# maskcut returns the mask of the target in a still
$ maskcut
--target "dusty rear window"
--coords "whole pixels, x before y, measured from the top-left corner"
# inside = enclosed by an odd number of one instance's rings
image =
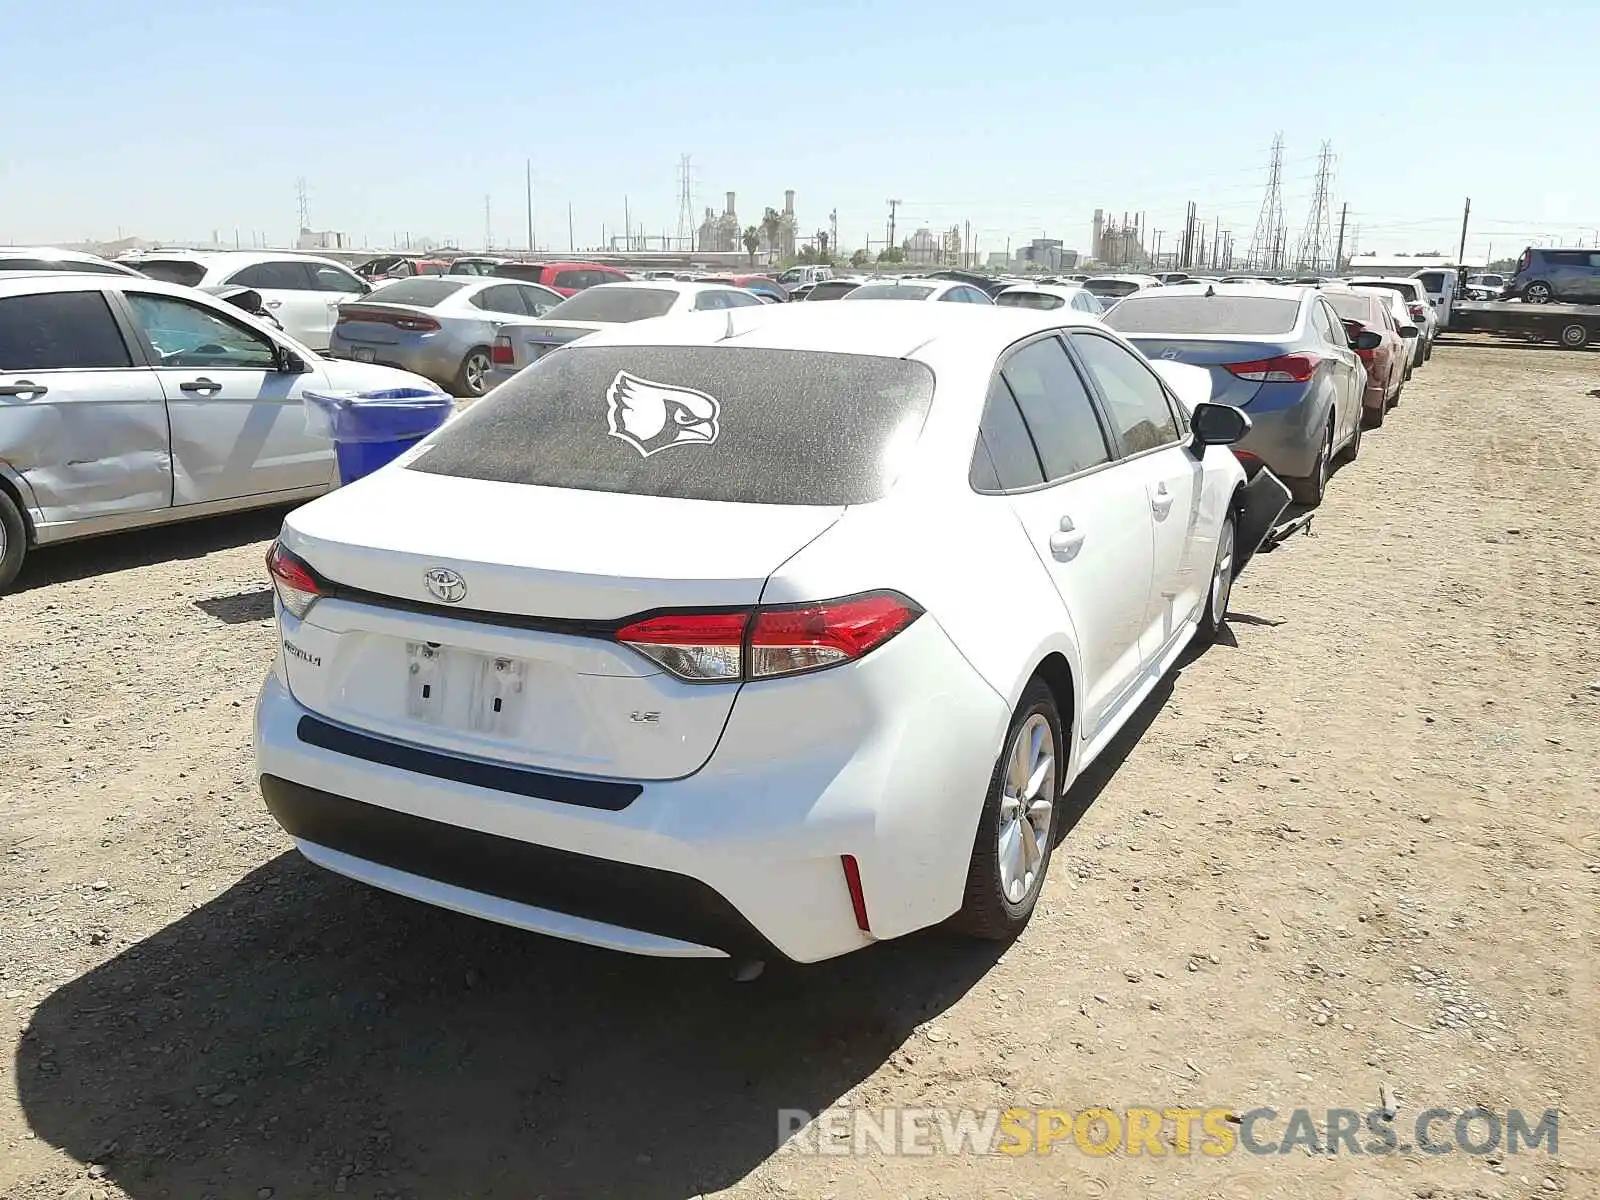
[[[408,280],[382,285],[365,296],[364,301],[402,304],[420,307],[432,307],[465,286],[467,281],[463,279],[449,280],[442,278],[414,278]]]
[[[206,268],[198,263],[182,260],[147,260],[133,264],[139,272],[152,279],[184,286],[197,286],[206,275]]]
[[[567,299],[544,314],[545,319],[627,323],[665,315],[679,296],[678,291],[661,288],[637,287],[596,288],[583,291]]]
[[[1264,296],[1173,294],[1153,290],[1129,298],[1110,311],[1105,320],[1107,325],[1124,333],[1247,334],[1282,334],[1292,332],[1297,325],[1299,300]]]
[[[871,502],[884,495],[919,436],[935,390],[933,372],[921,362],[870,356],[732,346],[590,347],[576,345],[553,352],[497,388],[444,428],[409,469],[440,475],[581,490],[732,502],[830,506]]]

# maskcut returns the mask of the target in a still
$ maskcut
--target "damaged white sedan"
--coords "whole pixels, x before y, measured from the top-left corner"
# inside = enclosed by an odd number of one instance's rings
[[[290,514],[270,557],[283,649],[257,704],[256,751],[266,805],[308,858],[330,869],[416,899],[554,936],[642,954],[822,960],[947,920],[981,938],[1014,937],[1034,912],[1058,833],[1057,802],[1197,635],[1211,638],[1225,619],[1232,579],[1279,513],[1260,515],[1229,445],[1249,429],[1239,410],[1202,402],[1189,413],[1139,354],[1090,316],[970,306],[881,304],[754,307],[612,328],[544,357],[389,467]]]

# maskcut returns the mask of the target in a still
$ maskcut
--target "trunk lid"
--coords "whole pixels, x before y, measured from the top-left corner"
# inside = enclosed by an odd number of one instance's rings
[[[1207,370],[1211,376],[1213,402],[1246,408],[1265,384],[1241,378],[1228,370],[1228,365],[1269,359],[1290,352],[1290,347],[1284,343],[1265,340],[1201,337],[1182,338],[1136,335],[1124,335],[1153,362],[1171,361],[1189,364]]]
[[[527,366],[552,350],[580,339],[605,327],[602,323],[547,321],[507,324],[500,329],[499,335],[509,340],[513,349],[514,366],[518,368]]]
[[[844,508],[727,503],[568,490],[428,474],[397,468],[386,470],[292,513],[285,521],[282,543],[334,585],[333,595],[316,602],[301,622],[282,614],[289,689],[307,709],[339,724],[447,752],[569,773],[628,779],[669,779],[698,771],[714,750],[739,689],[737,683],[686,684],[606,634],[620,619],[650,610],[756,605],[769,573],[836,522]],[[430,591],[429,572],[446,571],[449,585]]]

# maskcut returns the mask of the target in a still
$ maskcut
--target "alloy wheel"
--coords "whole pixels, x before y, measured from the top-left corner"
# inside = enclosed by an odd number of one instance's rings
[[[468,357],[463,369],[464,378],[469,390],[474,397],[483,395],[490,364],[488,357],[480,352],[475,352]]]
[[[1551,300],[1551,290],[1549,285],[1544,283],[1533,283],[1527,288],[1524,294],[1524,302],[1539,304],[1546,303]]]
[[[1011,905],[1022,904],[1038,885],[1048,849],[1056,776],[1056,748],[1051,725],[1044,715],[1036,712],[1018,730],[1010,747],[999,813],[997,862],[1002,893]]]
[[[1214,627],[1220,627],[1226,618],[1233,580],[1235,537],[1234,523],[1231,519],[1224,522],[1211,588],[1211,622]]]

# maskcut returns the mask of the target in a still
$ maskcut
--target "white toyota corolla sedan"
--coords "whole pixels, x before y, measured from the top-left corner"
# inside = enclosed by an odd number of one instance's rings
[[[430,903],[560,937],[647,955],[822,959],[947,920],[975,936],[1009,938],[1028,922],[1051,859],[1058,799],[1197,635],[1212,636],[1225,616],[1231,580],[1282,506],[1256,503],[1229,445],[1249,428],[1244,413],[1214,404],[1186,408],[1136,351],[1090,316],[962,305],[856,304],[753,307],[608,328],[540,360],[388,467],[291,513],[269,557],[283,645],[257,705],[256,750],[265,803],[308,859],[341,874]]]

